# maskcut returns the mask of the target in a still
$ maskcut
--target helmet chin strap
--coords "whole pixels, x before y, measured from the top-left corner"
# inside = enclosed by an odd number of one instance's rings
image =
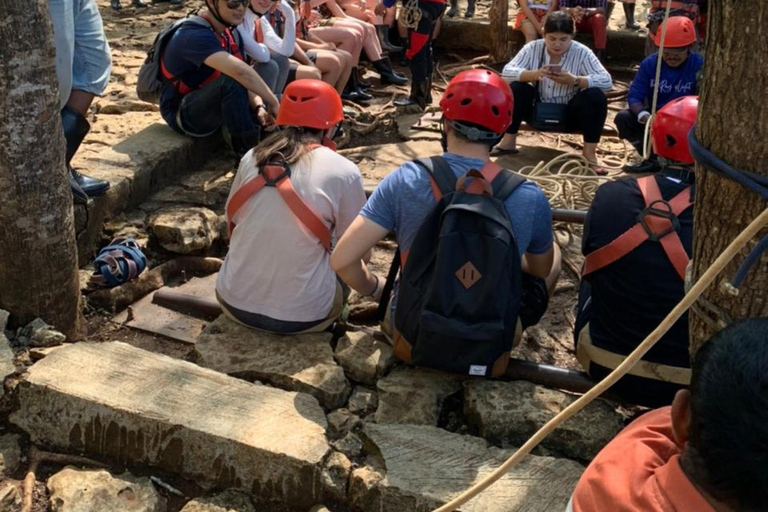
[[[223,25],[231,30],[235,29],[237,25],[233,25],[222,18],[219,12],[218,5],[218,0],[212,0],[212,6],[208,6],[207,0],[206,1],[206,5],[209,11],[216,20]]]

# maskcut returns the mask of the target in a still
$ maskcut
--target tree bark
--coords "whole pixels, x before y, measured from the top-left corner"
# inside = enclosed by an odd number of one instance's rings
[[[489,11],[490,27],[491,50],[490,53],[493,62],[500,62],[508,60],[509,56],[509,31],[508,22],[509,13],[508,0],[493,0]]]
[[[706,55],[699,107],[699,120],[696,133],[703,146],[734,168],[768,175],[768,104],[764,96],[768,88],[768,67],[756,64],[768,59],[768,2],[756,2],[748,0],[711,0],[709,4],[709,22]],[[724,249],[768,204],[757,194],[728,179],[707,171],[697,164],[693,278],[698,279]],[[754,266],[736,297],[722,285],[731,280],[747,251],[729,265],[715,284],[705,293],[704,298],[725,312],[733,320],[768,315],[768,255],[764,255]],[[691,338],[691,354],[695,353],[716,329],[707,322],[701,308],[696,308],[690,316]],[[746,249],[750,249],[767,233],[763,232]]]
[[[0,35],[0,308],[10,311],[14,323],[23,324],[38,316],[71,338],[78,336],[80,325],[80,297],[72,199],[66,172],[64,139],[61,124],[52,27],[46,0],[3,0]]]

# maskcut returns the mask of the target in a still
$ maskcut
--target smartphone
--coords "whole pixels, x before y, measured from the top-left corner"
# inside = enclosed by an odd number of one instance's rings
[[[548,72],[555,74],[559,74],[562,70],[562,65],[560,64],[549,64],[545,66]]]

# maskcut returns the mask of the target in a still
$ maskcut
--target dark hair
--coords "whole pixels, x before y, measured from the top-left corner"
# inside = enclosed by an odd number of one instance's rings
[[[573,35],[575,31],[573,19],[570,15],[562,11],[555,11],[547,17],[544,27],[545,34],[554,33],[562,33],[570,35]]]
[[[768,500],[768,384],[768,317],[741,321],[733,324],[712,337],[695,356],[690,389],[692,410],[689,441],[682,457],[684,467],[691,478],[714,498],[740,512],[753,512],[764,511]]]

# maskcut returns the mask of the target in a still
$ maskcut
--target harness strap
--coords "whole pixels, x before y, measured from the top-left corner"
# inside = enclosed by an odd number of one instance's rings
[[[227,204],[226,211],[230,235],[233,233],[235,226],[234,217],[247,201],[266,186],[274,186],[296,218],[319,240],[327,252],[331,252],[331,231],[322,220],[298,195],[291,182],[286,168],[278,165],[267,165],[262,168],[258,175],[241,186],[233,195]],[[311,150],[320,145],[314,144],[309,146]]]
[[[672,219],[649,212],[655,203],[668,204],[669,212],[675,218],[694,204],[691,198],[691,186],[685,189],[668,202],[664,201],[654,176],[648,176],[637,180],[638,186],[645,202],[646,208],[641,214],[641,220],[609,244],[588,254],[585,258],[582,274],[582,278],[617,261],[631,252],[647,240],[656,238],[660,243],[667,257],[682,280],[685,280],[685,270],[688,264],[689,260]]]

